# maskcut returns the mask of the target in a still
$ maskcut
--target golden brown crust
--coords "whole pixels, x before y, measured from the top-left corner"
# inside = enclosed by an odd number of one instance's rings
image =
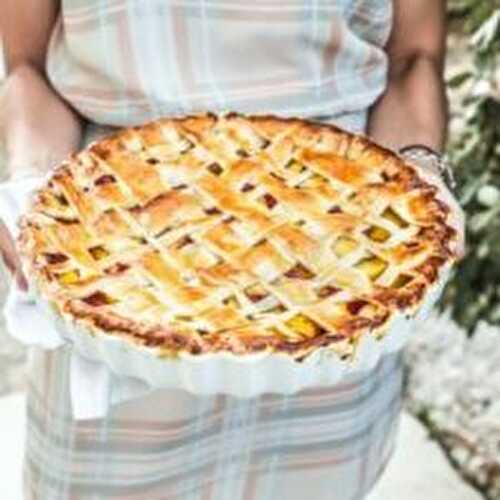
[[[452,248],[456,233],[447,224],[450,209],[436,197],[437,191],[392,152],[372,143],[365,136],[353,135],[331,125],[270,116],[244,116],[232,112],[224,116],[206,115],[167,119],[118,132],[82,151],[56,169],[47,185],[39,191],[31,211],[24,218],[19,242],[25,263],[41,294],[67,318],[94,332],[115,335],[167,353],[189,352],[193,354],[227,351],[240,354],[270,350],[301,358],[320,346],[328,346],[342,354],[350,353],[362,334],[383,335],[395,313],[414,313],[438,277],[440,269],[455,258]]]

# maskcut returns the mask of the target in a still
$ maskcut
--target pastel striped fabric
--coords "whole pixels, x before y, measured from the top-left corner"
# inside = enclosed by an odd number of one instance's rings
[[[105,419],[76,421],[72,417],[69,392],[70,346],[51,352],[33,351],[28,403],[28,426],[25,471],[25,500],[32,500],[324,500],[359,500],[365,497],[383,470],[393,448],[399,414],[402,373],[401,355],[392,355],[382,360],[372,373],[347,378],[335,387],[307,390],[293,396],[266,395],[246,400],[226,396],[196,397],[182,391],[162,390],[113,408]]]
[[[55,88],[90,121],[114,125],[136,124],[164,115],[212,110],[228,110],[314,117],[329,116],[347,128],[362,130],[366,121],[366,112],[386,87],[387,57],[383,49],[390,32],[392,16],[392,0],[62,0],[62,11],[51,41],[48,60],[48,74]]]

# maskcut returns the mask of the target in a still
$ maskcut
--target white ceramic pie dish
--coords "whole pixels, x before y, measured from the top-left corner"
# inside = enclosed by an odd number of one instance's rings
[[[440,277],[429,289],[425,298],[412,316],[396,313],[383,338],[376,339],[368,333],[362,336],[356,347],[354,358],[343,359],[329,347],[319,348],[300,362],[285,354],[268,352],[240,356],[225,352],[194,355],[183,353],[174,358],[157,356],[154,348],[140,347],[113,335],[91,333],[81,326],[62,316],[42,297],[36,296],[37,303],[52,319],[58,332],[65,340],[73,345],[75,350],[87,359],[105,363],[114,374],[139,379],[153,388],[170,388],[183,389],[191,393],[201,395],[227,394],[243,398],[251,398],[265,393],[292,394],[306,388],[332,385],[338,382],[348,373],[359,373],[374,368],[383,356],[401,350],[410,338],[415,325],[427,318],[440,296],[450,274],[451,265],[441,268]]]
[[[414,307],[403,312],[393,311],[389,322],[376,330],[364,330],[361,335],[349,337],[328,346],[316,348],[299,361],[300,356],[267,349],[255,354],[234,354],[228,350],[218,350],[193,354],[180,350],[173,355],[166,355],[163,347],[145,346],[111,329],[107,332],[93,327],[92,323],[79,320],[65,309],[45,298],[43,293],[35,293],[37,302],[50,316],[58,332],[75,350],[86,358],[105,363],[115,375],[138,378],[154,388],[180,388],[196,394],[229,394],[241,397],[251,397],[264,393],[291,394],[309,387],[335,384],[347,373],[367,371],[373,368],[382,356],[401,350],[410,336],[415,324],[426,317],[438,299],[450,273],[454,257],[439,269],[438,279],[431,285],[427,284],[425,294]],[[428,177],[419,172],[423,178]]]

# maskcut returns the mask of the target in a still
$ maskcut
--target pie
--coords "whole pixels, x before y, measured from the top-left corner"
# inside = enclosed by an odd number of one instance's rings
[[[368,335],[380,340],[398,315],[414,316],[446,267],[455,260],[456,231],[450,225],[450,208],[439,198],[437,188],[425,181],[410,164],[363,136],[354,135],[330,125],[270,116],[245,116],[233,113],[224,115],[202,115],[165,119],[122,131],[93,144],[55,169],[21,222],[20,245],[25,267],[37,291],[64,319],[94,335],[110,335],[164,356],[229,352],[239,356],[265,351],[284,354],[300,361],[320,347],[330,349],[346,359],[352,356],[361,337]]]

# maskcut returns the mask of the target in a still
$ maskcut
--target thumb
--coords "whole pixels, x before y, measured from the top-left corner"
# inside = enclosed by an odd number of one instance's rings
[[[27,281],[22,272],[21,262],[13,239],[4,223],[0,221],[0,251],[6,266],[15,278],[19,287],[23,290],[26,291],[28,287]]]

